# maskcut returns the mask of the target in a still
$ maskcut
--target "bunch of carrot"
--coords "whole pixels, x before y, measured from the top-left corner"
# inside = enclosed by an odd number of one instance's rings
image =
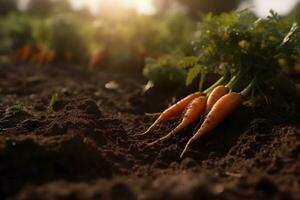
[[[40,65],[44,65],[50,63],[54,60],[55,56],[55,52],[52,50],[39,50],[41,51],[37,51],[32,57],[30,61],[33,64]]]
[[[254,79],[243,91],[239,93],[231,91],[230,84],[225,85],[216,85],[212,88],[210,88],[202,93],[198,92],[191,94],[179,101],[175,104],[163,111],[156,121],[143,133],[138,135],[144,135],[148,133],[154,126],[169,119],[177,117],[183,114],[181,122],[178,126],[166,135],[148,144],[150,146],[165,140],[169,138],[176,133],[187,127],[197,120],[203,116],[205,116],[204,120],[201,126],[195,134],[189,140],[180,156],[182,158],[190,144],[201,136],[210,131],[216,127],[235,110],[241,105],[242,101],[242,96],[246,95],[251,89],[254,83]],[[235,77],[232,79],[235,80]]]
[[[104,57],[104,53],[99,51],[96,52],[91,54],[89,60],[89,69],[91,70],[95,69],[98,65],[100,65]]]
[[[32,46],[28,45],[25,46],[20,48],[19,48],[15,51],[15,55],[14,56],[17,61],[25,62],[29,61],[32,56],[34,53],[34,48]]]
[[[18,62],[24,62],[22,63],[28,62],[37,65],[44,65],[53,62],[56,56],[56,55],[55,51],[51,50],[44,50],[37,48],[34,47],[30,45],[26,45],[26,46],[19,48],[15,51],[14,59]]]

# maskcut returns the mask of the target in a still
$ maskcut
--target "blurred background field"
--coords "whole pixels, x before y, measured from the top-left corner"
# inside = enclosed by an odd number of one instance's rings
[[[232,0],[225,0],[222,4],[217,0],[191,0],[187,1],[179,0],[174,1],[166,0],[115,0],[111,1],[97,0],[84,1],[76,0],[0,0],[0,47],[1,65],[6,65],[12,63],[28,63],[40,66],[52,63],[62,63],[82,66],[89,69],[108,70],[118,72],[127,72],[140,74],[147,58],[158,58],[166,54],[172,54],[183,56],[192,54],[193,50],[190,44],[194,37],[198,22],[204,14],[210,12],[219,13],[237,9],[249,8],[257,15],[262,17],[266,16],[270,9],[274,9],[281,14],[297,15],[296,0],[282,1],[270,1],[256,0],[252,1]]]

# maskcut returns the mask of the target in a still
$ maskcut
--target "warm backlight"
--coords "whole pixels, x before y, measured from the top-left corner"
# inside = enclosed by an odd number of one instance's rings
[[[105,0],[70,0],[75,8],[79,8],[83,6],[86,6],[90,8],[92,12],[97,13],[98,11],[101,7],[101,5],[109,3],[111,5],[121,6],[126,8],[130,8],[135,10],[139,13],[144,14],[153,14],[155,11],[154,7],[151,0]]]

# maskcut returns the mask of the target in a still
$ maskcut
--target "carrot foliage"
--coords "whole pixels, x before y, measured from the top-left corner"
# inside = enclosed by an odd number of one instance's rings
[[[299,42],[300,38],[298,32],[298,24],[292,23],[288,19],[282,18],[272,11],[267,19],[258,19],[250,13],[246,12],[235,12],[218,16],[209,15],[204,17],[202,22],[199,26],[197,34],[198,38],[194,41],[195,53],[197,56],[198,64],[206,66],[208,71],[224,75],[227,73],[234,75],[240,74],[244,80],[251,80],[255,78],[260,85],[273,80],[274,76],[284,67],[293,66],[299,57]],[[193,70],[192,66],[189,70]]]
[[[178,58],[178,65],[187,70],[187,84],[191,84],[194,80],[200,80],[199,88],[202,90],[203,83],[207,74],[215,74],[222,77],[219,81],[210,88],[207,92],[211,91],[217,84],[226,84],[232,91],[240,91],[248,87],[247,93],[253,96],[263,94],[269,89],[273,87],[277,76],[284,71],[288,71],[298,60],[300,56],[300,35],[298,29],[298,24],[289,18],[280,16],[271,10],[270,15],[266,18],[258,18],[248,10],[226,13],[218,15],[209,14],[203,17],[195,34],[197,38],[192,42],[193,54],[185,57]]]
[[[186,78],[186,71],[179,67],[179,62],[176,58],[176,57],[169,56],[165,56],[158,59],[156,60],[151,58],[147,58],[146,60],[146,64],[143,71],[144,76],[154,83],[156,85],[159,87],[164,88],[170,88],[177,87],[183,84]]]

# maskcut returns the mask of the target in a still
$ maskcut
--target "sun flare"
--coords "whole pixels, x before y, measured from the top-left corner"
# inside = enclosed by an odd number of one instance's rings
[[[152,3],[152,0],[110,0],[109,4],[115,4],[126,8],[130,8],[136,10],[138,13],[143,14],[153,14],[155,11],[155,9]],[[79,8],[83,6],[87,6],[93,13],[97,13],[103,4],[106,3],[105,0],[70,0],[74,8]]]

